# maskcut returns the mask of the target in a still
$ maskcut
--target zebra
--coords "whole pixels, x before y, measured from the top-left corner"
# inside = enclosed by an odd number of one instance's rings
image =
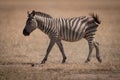
[[[62,54],[63,60],[62,58],[62,63],[65,63],[67,58],[65,54],[63,46],[61,41],[63,40],[66,41],[73,42],[78,41],[83,38],[88,41],[89,49],[89,53],[86,60],[85,59],[85,63],[88,63],[90,60],[91,54],[93,50],[94,46],[96,50],[96,57],[99,63],[100,62],[101,64],[102,60],[100,57],[99,50],[99,43],[95,40],[95,36],[97,29],[97,28],[101,22],[99,19],[98,15],[92,14],[91,15],[87,17],[88,16],[84,16],[69,18],[54,18],[48,14],[42,12],[38,12],[34,10],[30,13],[28,11],[27,15],[28,13],[28,18],[26,22],[25,28],[23,30],[23,35],[25,36],[29,36],[31,32],[35,30],[37,28],[39,29],[46,34],[47,34],[50,40],[49,46],[48,47],[46,51],[46,54],[41,63],[42,64],[44,64],[47,60],[49,54],[51,50],[55,43],[57,44],[60,50],[60,51]]]

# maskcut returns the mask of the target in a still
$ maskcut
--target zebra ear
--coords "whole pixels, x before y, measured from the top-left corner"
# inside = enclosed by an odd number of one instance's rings
[[[32,11],[32,16],[35,16],[35,10]]]
[[[30,15],[29,11],[27,11],[28,17],[30,17]]]

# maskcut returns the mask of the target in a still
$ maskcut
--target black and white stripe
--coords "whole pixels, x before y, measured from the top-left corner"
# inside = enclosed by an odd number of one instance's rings
[[[64,18],[54,18],[56,19],[52,18],[42,18],[43,20],[42,24],[41,26],[41,22],[39,26],[40,26],[39,28],[45,33],[49,35],[49,36],[54,34],[54,35],[58,36],[56,37],[62,40],[69,41],[71,41],[72,42],[80,40],[82,38],[86,38],[87,40],[88,36],[91,36],[90,34],[95,35],[95,33],[97,30],[97,28],[99,24],[94,21],[94,18],[90,17],[82,16],[84,17],[78,17],[69,19],[68,17],[68,19]]]

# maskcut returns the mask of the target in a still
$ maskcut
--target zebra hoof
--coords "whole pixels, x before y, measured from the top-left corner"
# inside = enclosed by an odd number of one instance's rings
[[[84,62],[86,63],[90,62],[90,59],[88,59]]]
[[[62,64],[66,63],[64,62],[66,61],[62,61]]]
[[[45,64],[45,63],[44,59],[41,63],[41,64]]]
[[[102,63],[102,59],[99,57],[97,57],[98,62],[101,63]]]
[[[62,63],[63,65],[65,63],[67,58],[63,58]]]
[[[44,58],[41,63],[41,64],[45,64],[45,63],[47,60],[47,58]]]
[[[46,63],[42,61],[41,64],[45,64]]]

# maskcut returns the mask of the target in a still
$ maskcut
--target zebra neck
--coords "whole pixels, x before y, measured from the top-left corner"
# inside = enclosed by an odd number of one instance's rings
[[[37,18],[38,26],[39,29],[46,34],[48,34],[52,33],[54,28],[53,23],[53,19],[52,18],[48,18],[40,17],[42,18]]]

